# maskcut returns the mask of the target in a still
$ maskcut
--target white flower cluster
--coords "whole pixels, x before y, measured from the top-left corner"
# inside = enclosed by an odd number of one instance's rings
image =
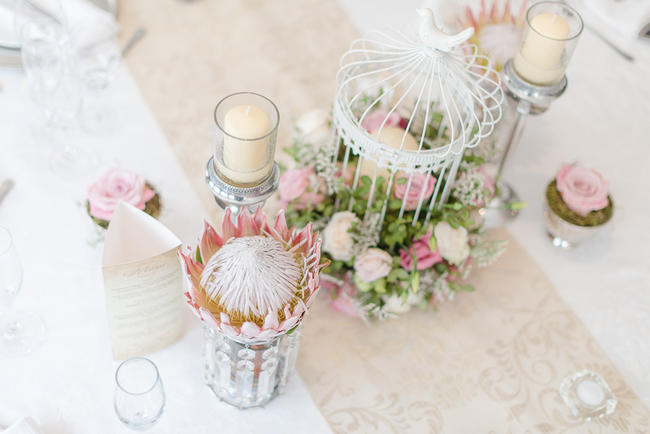
[[[476,206],[486,202],[490,198],[485,194],[484,178],[479,171],[477,166],[464,162],[463,162],[459,171],[460,174],[454,183],[452,194],[463,206]]]

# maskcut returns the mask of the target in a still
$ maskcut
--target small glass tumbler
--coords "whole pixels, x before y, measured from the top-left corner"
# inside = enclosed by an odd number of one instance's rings
[[[617,400],[607,383],[600,375],[588,370],[584,370],[575,373],[562,380],[559,389],[562,399],[569,408],[574,416],[578,417],[586,422],[607,416],[613,413],[617,405]]]
[[[562,78],[577,44],[580,35],[583,29],[583,21],[577,11],[563,2],[557,1],[544,1],[533,4],[527,11],[525,24],[521,41],[514,60],[514,69],[521,78],[533,84],[545,86],[558,83]]]
[[[156,423],[162,414],[165,404],[165,395],[161,379],[156,365],[149,359],[142,357],[135,357],[123,361],[117,369],[115,375],[116,387],[114,397],[114,407],[119,420],[129,428],[135,430],[147,430]]]
[[[273,102],[264,96],[255,93],[243,92],[230,95],[222,99],[217,105],[214,112],[214,117],[216,125],[216,150],[214,158],[216,173],[227,183],[236,187],[249,188],[259,185],[270,176],[273,165],[279,120],[279,111]]]
[[[264,342],[243,342],[208,327],[204,327],[204,378],[206,383],[220,400],[241,409],[264,405],[276,396],[283,392],[294,369],[299,349],[301,326],[299,326],[290,334],[285,334]]]

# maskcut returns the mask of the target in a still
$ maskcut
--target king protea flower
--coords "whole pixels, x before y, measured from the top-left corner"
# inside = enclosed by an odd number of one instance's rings
[[[268,224],[263,213],[258,210],[252,217],[245,207],[237,218],[237,224],[232,223],[230,210],[226,211],[223,221],[221,235],[206,221],[199,245],[193,254],[179,254],[186,279],[187,301],[196,315],[210,327],[233,337],[245,340],[265,340],[293,330],[301,321],[311,304],[320,286],[319,282],[320,272],[328,264],[320,262],[321,239],[312,232],[311,223],[301,231],[293,227],[288,229],[283,211],[279,213],[273,225]]]
[[[465,16],[458,21],[461,28],[474,27],[475,31],[470,41],[478,47],[480,52],[491,59],[497,70],[501,70],[505,63],[515,55],[525,18],[528,0],[523,0],[516,16],[511,13],[511,0],[506,0],[501,11],[498,0],[493,0],[490,6],[486,6],[485,0],[482,0],[477,14],[468,5],[465,10]]]

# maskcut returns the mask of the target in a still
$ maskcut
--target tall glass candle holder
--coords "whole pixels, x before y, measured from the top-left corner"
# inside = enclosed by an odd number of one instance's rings
[[[273,102],[264,96],[250,92],[241,92],[232,94],[222,99],[217,105],[214,112],[214,117],[217,129],[216,151],[214,157],[214,165],[217,175],[228,184],[242,188],[254,187],[264,182],[271,174],[273,168],[279,118],[279,111]]]
[[[555,84],[561,81],[583,29],[583,22],[579,14],[572,8],[563,2],[555,1],[542,1],[531,6],[527,13],[523,36],[514,60],[514,69],[521,78],[533,84],[542,86]]]

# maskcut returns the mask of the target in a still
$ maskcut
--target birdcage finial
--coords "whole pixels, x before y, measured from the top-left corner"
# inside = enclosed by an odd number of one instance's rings
[[[419,34],[421,41],[435,49],[446,51],[450,51],[455,47],[467,41],[474,33],[474,28],[470,27],[454,35],[448,35],[442,31],[436,21],[433,11],[429,8],[420,8],[416,10],[420,17]]]

